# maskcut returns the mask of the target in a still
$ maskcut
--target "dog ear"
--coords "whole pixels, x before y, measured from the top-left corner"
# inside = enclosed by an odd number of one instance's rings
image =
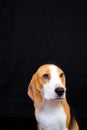
[[[34,96],[33,92],[35,87],[35,78],[33,76],[28,86],[28,95],[34,102]]]
[[[66,78],[64,73],[63,71],[60,75],[61,80],[64,86],[66,87]]]
[[[66,87],[66,80],[65,73],[62,80],[62,81],[65,87]]]
[[[37,75],[34,74],[29,84],[28,89],[28,96],[32,99],[34,103],[34,107],[37,108],[41,106],[42,102],[42,97],[40,88],[40,84],[38,80],[37,79]]]

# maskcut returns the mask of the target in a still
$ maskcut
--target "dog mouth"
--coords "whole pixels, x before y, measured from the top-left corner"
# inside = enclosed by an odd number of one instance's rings
[[[58,101],[66,99],[63,97],[56,97],[58,98],[50,99],[52,101]]]
[[[66,99],[63,97],[57,97],[55,98],[49,98],[51,99],[44,98],[45,100],[52,101],[60,101]]]

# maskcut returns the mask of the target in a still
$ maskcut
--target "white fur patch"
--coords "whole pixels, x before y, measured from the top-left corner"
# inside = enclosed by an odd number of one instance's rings
[[[36,117],[37,121],[40,125],[40,130],[67,130],[66,125],[66,116],[64,112],[64,110],[61,104],[59,103],[57,104],[53,102],[53,104],[48,101],[49,102],[45,101],[47,102],[44,102],[44,104],[41,109],[36,109]]]

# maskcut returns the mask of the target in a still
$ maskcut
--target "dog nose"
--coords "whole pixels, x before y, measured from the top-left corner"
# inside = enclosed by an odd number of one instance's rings
[[[64,92],[64,88],[60,87],[58,88],[56,88],[55,91],[56,92],[58,96],[62,96]]]

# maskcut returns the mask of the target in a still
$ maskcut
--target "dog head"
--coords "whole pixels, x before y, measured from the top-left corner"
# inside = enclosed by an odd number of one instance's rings
[[[66,85],[65,76],[63,70],[61,70],[58,66],[51,64],[48,64],[40,66],[34,75],[33,75],[28,87],[28,94],[30,98],[34,101],[34,107],[36,108],[40,107],[43,101],[44,100],[59,101],[65,99],[66,91],[66,87],[65,83]]]

